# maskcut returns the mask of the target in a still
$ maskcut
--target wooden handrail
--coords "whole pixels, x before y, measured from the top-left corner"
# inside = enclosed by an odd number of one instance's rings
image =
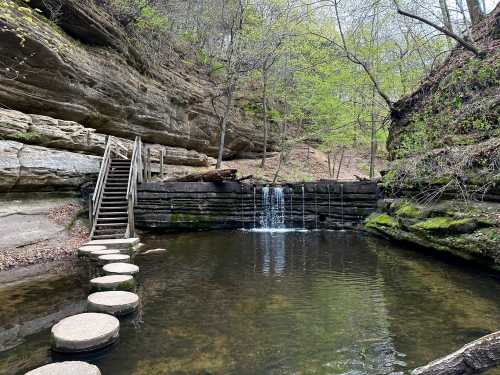
[[[96,225],[96,220],[101,204],[104,190],[113,153],[124,159],[127,159],[127,154],[124,155],[117,150],[120,148],[124,149],[125,147],[118,142],[113,136],[109,136],[106,145],[102,160],[98,177],[94,191],[91,200],[89,216],[91,220],[92,231],[91,232],[91,236],[92,238]]]
[[[127,191],[128,211],[128,221],[126,233],[126,237],[131,237],[135,236],[135,227],[134,208],[137,196],[137,186],[138,182],[142,182],[143,167],[142,154],[142,143],[141,138],[137,136],[135,139],[134,145],[132,153],[130,170],[129,174]]]

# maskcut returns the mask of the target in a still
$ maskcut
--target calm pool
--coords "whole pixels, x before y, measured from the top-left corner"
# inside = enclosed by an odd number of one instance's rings
[[[105,375],[292,374],[401,374],[450,352],[475,338],[500,329],[500,280],[486,271],[446,262],[383,240],[352,232],[317,232],[259,233],[235,231],[175,234],[146,238],[147,248],[167,248],[167,252],[136,256],[135,262],[140,266],[139,289],[142,305],[138,315],[122,321],[119,343],[106,352],[90,358]],[[89,278],[95,272],[84,263],[67,271],[47,274],[0,286],[0,374],[19,374],[55,359],[51,357],[49,328],[55,320],[84,310]],[[500,370],[492,370],[487,374],[500,374]]]

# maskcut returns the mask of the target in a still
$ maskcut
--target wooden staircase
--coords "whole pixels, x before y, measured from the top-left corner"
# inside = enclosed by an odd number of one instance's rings
[[[143,147],[140,137],[136,137],[132,151],[128,149],[112,137],[109,137],[104,154],[98,179],[95,190],[90,203],[90,217],[92,225],[91,240],[114,239],[130,238],[135,236],[134,208],[137,192],[137,184],[143,182]]]

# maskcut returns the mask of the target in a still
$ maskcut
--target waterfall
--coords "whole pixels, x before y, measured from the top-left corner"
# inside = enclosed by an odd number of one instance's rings
[[[302,190],[302,215],[303,229],[305,229],[305,191],[304,186],[303,184],[301,188]]]
[[[344,227],[344,189],[343,189],[344,187],[342,183],[340,185],[340,191],[341,209],[341,224],[342,230]]]
[[[315,185],[315,228],[317,231],[318,227],[318,209],[317,192],[317,185]]]
[[[284,192],[282,187],[272,187],[266,186],[262,188],[262,210],[260,218],[260,224],[262,228],[269,229],[277,229],[285,227],[285,207]]]
[[[289,220],[292,225],[293,225],[293,187],[290,187],[290,218]]]
[[[253,190],[253,204],[254,208],[253,217],[253,227],[255,230],[256,226],[256,209],[257,211],[256,202],[256,188],[254,185]]]

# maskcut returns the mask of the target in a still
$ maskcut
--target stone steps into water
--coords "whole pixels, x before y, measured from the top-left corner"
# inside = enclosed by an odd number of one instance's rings
[[[128,263],[109,263],[104,266],[103,269],[104,272],[109,275],[118,274],[127,275],[131,275],[135,274],[139,272],[139,267],[135,265]]]
[[[116,316],[122,316],[131,313],[136,310],[139,304],[139,298],[137,294],[126,291],[104,291],[102,292],[95,292],[88,296],[87,301],[88,310],[90,311],[109,314]]]
[[[122,290],[128,291],[136,289],[135,288],[136,283],[132,275],[124,275],[116,274],[114,275],[109,275],[95,278],[90,281],[91,289],[97,291]]]
[[[129,255],[125,254],[107,254],[103,255],[100,255],[97,259],[98,262],[103,265],[105,264],[112,263],[117,263],[121,262],[126,263],[130,262],[131,259]]]
[[[103,255],[120,254],[120,250],[114,249],[107,249],[105,250],[100,250],[92,251],[89,256],[91,260],[96,260],[101,256]]]
[[[78,249],[78,255],[81,256],[89,256],[93,251],[106,250],[106,247],[104,246],[83,246]]]
[[[94,365],[89,364],[85,362],[77,361],[66,361],[64,362],[52,363],[27,372],[25,375],[102,375],[98,367]]]
[[[140,242],[139,238],[124,238],[122,239],[111,239],[93,240],[86,243],[85,246],[104,246],[108,249],[126,249],[133,250],[135,246],[137,246]]]
[[[118,339],[120,324],[117,318],[107,314],[97,313],[83,313],[63,319],[53,326],[51,331],[52,339],[52,350],[60,352],[88,352],[103,348],[113,343]]]

